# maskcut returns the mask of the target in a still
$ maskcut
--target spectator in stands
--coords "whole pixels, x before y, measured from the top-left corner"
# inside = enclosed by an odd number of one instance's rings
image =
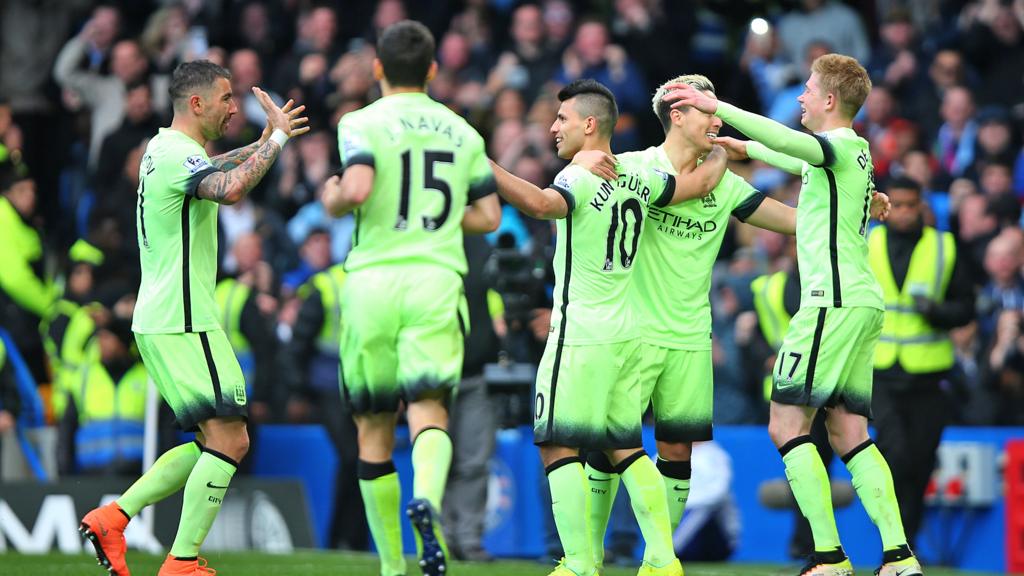
[[[307,55],[315,52],[324,56],[328,62],[334,62],[340,54],[340,50],[336,43],[337,31],[337,18],[334,9],[328,6],[318,6],[300,15],[296,23],[297,29],[297,36],[290,53],[278,62],[273,87],[281,93],[286,93],[288,89],[299,84],[298,75],[302,59]]]
[[[875,86],[884,86],[901,102],[909,104],[921,90],[926,88],[927,80],[925,65],[927,61],[922,53],[910,12],[903,8],[894,8],[887,16],[880,28],[880,43],[873,49],[871,59],[866,67]]]
[[[69,396],[68,403],[59,426],[58,461],[61,474],[121,475],[141,473],[142,466],[145,411],[145,402],[148,384],[148,375],[133,345],[130,313],[127,317],[115,316],[109,324],[99,329],[87,348],[84,361],[75,377],[80,384]]]
[[[313,228],[303,242],[299,250],[300,256],[300,262],[297,268],[291,270],[282,277],[282,288],[285,295],[289,296],[295,293],[297,289],[314,275],[328,268],[331,263],[331,248],[329,231],[323,228]]]
[[[241,367],[251,400],[249,409],[250,425],[267,421],[271,415],[271,406],[278,406],[275,387],[279,380],[275,361],[276,351],[276,342],[271,320],[277,313],[277,300],[271,295],[274,278],[270,265],[263,259],[262,238],[254,233],[244,233],[235,242],[231,250],[238,269],[235,274],[221,279],[216,286],[214,295],[220,310],[222,326]]]
[[[45,274],[44,240],[35,226],[36,195],[35,184],[24,166],[6,162],[0,165],[0,251],[0,327],[7,329],[28,364],[37,383],[47,382],[49,378],[45,366],[44,351],[38,330],[41,319],[56,299],[55,288]]]
[[[86,22],[85,27],[91,28],[86,36],[87,42],[82,60],[76,63],[80,67],[96,73],[106,73],[106,69],[110,64],[112,47],[121,36],[121,15],[119,10],[115,5],[107,3],[101,3],[94,8],[90,19]]]
[[[509,87],[523,91],[525,100],[530,103],[534,100],[542,86],[551,78],[558,66],[558,54],[546,43],[541,9],[536,4],[525,4],[514,10],[511,28],[511,45],[498,56],[496,64],[488,77],[485,87],[486,93],[494,95],[502,88]]]
[[[980,335],[984,346],[995,333],[999,314],[1005,310],[1019,311],[1024,310],[1024,280],[1021,275],[1024,253],[1024,241],[1019,230],[1006,230],[991,240],[985,253],[984,264],[989,280],[979,295],[978,308],[979,316],[978,320]]]
[[[318,191],[330,174],[330,156],[332,152],[332,137],[324,130],[315,131],[299,142],[298,146],[286,149],[288,153],[282,152],[282,173],[277,186],[273,190],[271,200],[272,205],[281,216],[288,219],[294,216],[300,208],[314,201],[317,197]]]
[[[960,21],[963,29],[962,43],[967,57],[980,74],[980,84],[977,91],[978,101],[982,104],[997,104],[1005,106],[1012,106],[1020,102],[1020,95],[1024,89],[1024,35],[1021,30],[1024,23],[1024,13],[1019,2],[985,0],[980,2],[970,2],[965,7]]]
[[[1004,310],[999,313],[994,342],[988,355],[991,383],[995,396],[995,423],[1002,425],[1024,426],[1024,317],[1020,310]]]
[[[794,63],[802,63],[808,45],[815,41],[826,40],[833,46],[835,52],[856,58],[859,62],[868,62],[870,55],[870,49],[861,18],[853,9],[841,2],[834,0],[800,0],[801,9],[784,14],[779,22],[779,36],[789,60]],[[801,76],[806,76],[807,70]]]
[[[264,125],[266,117],[255,95],[252,91],[252,87],[262,84],[263,74],[262,67],[257,53],[250,49],[240,49],[231,54],[229,61],[229,69],[232,75],[232,89],[235,99],[239,104],[239,109],[247,122],[256,125]],[[283,104],[283,98],[274,92],[268,92],[275,103]]]
[[[315,201],[304,205],[292,219],[288,221],[287,228],[288,234],[295,245],[300,245],[313,229],[329,229],[331,240],[331,261],[336,262],[344,262],[351,247],[352,237],[355,227],[355,217],[351,214],[347,214],[339,218],[333,218],[326,211],[321,201]],[[322,200],[325,185],[321,184],[317,191],[317,199]]]
[[[1012,167],[1009,163],[996,159],[981,163],[979,178],[979,187],[983,194],[990,198],[1006,195],[1013,197],[1012,184]],[[1014,221],[1011,214],[1003,213],[999,216],[1010,217],[1010,222],[1019,226],[1019,221]],[[1019,208],[1017,212],[1019,217]]]
[[[566,84],[581,78],[594,79],[610,89],[614,95],[618,106],[619,116],[614,130],[612,145],[614,149],[631,150],[642,148],[637,127],[638,115],[649,114],[647,110],[649,104],[645,80],[639,68],[622,47],[610,43],[608,29],[602,21],[587,20],[578,27],[573,44],[562,54],[562,65],[555,77],[556,83]]]
[[[170,4],[152,13],[140,38],[140,43],[146,55],[153,65],[156,72],[162,74],[170,74],[180,62],[206,57],[204,53],[193,53],[193,47],[188,43],[189,27],[188,16],[183,6],[175,4]]]
[[[995,162],[1011,164],[1019,145],[1014,133],[1009,114],[1006,109],[998,106],[987,106],[979,110],[976,119],[979,127],[976,141],[977,149],[975,154],[976,164]]]
[[[77,68],[77,64],[84,55],[87,43],[94,34],[95,23],[87,23],[80,33],[65,44],[54,65],[54,77],[60,86],[74,94],[91,114],[91,132],[89,150],[89,164],[94,170],[99,160],[100,147],[104,139],[120,125],[124,117],[127,86],[136,82],[145,80],[149,65],[137,41],[128,39],[117,42],[112,49],[109,76],[90,71],[84,71]],[[152,85],[151,93],[155,109],[168,110],[167,76],[151,76],[149,81]]]
[[[942,100],[941,115],[943,122],[939,129],[934,150],[943,174],[949,178],[957,178],[965,175],[974,163],[978,125],[974,118],[975,112],[973,95],[966,87],[958,86],[946,91]]]
[[[989,211],[989,201],[982,195],[975,192],[967,195],[959,202],[956,221],[956,229],[958,240],[963,244],[964,250],[971,254],[968,260],[971,264],[971,276],[979,287],[985,283],[988,277],[986,270],[982,263],[985,261],[988,244],[998,234],[998,219]],[[960,186],[974,190],[973,184],[963,178],[954,182],[950,189],[951,200],[956,201],[956,188]]]
[[[123,123],[103,140],[97,164],[94,187],[99,192],[97,202],[103,203],[102,197],[106,194],[106,190],[114,183],[124,169],[124,163],[131,150],[137,147],[145,140],[155,135],[163,124],[162,119],[155,112],[152,101],[152,87],[147,81],[139,80],[126,85],[124,116]],[[134,164],[137,172],[138,163]]]
[[[766,113],[771,109],[780,93],[790,86],[799,82],[796,65],[788,61],[781,49],[777,28],[771,25],[765,33],[759,34],[751,30],[747,33],[743,51],[739,62],[740,70],[748,75],[752,86],[757,95],[759,108]]]

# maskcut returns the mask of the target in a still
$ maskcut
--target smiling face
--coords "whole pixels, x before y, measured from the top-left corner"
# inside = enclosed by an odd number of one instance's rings
[[[588,122],[595,122],[593,117],[582,118],[575,107],[576,97],[561,102],[555,121],[551,126],[550,131],[554,137],[558,157],[564,159],[570,159],[582,149],[587,131]]]
[[[209,140],[215,140],[221,138],[226,132],[232,117],[239,111],[233,96],[231,84],[226,78],[217,78],[211,87],[203,94],[198,96],[202,104],[198,108],[198,113],[200,126],[203,136]]]
[[[673,111],[673,123],[680,128],[680,133],[689,145],[705,153],[710,151],[723,124],[722,120],[713,114],[704,113],[692,107],[686,107],[686,111]],[[704,94],[712,98],[718,99],[712,90],[704,90]]]
[[[810,77],[805,84],[805,90],[797,99],[800,104],[801,112],[801,124],[813,132],[818,132],[824,123],[829,106],[834,106],[835,96],[829,93],[825,93],[821,86],[817,73],[812,73]]]

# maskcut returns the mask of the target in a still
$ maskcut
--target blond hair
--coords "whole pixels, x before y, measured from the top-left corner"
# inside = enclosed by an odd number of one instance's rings
[[[872,83],[868,74],[864,67],[854,58],[838,54],[826,54],[815,59],[811,66],[812,73],[817,73],[819,82],[823,92],[835,95],[839,101],[840,108],[843,115],[850,119],[854,118],[865,101],[872,87]]]
[[[678,76],[663,83],[655,92],[652,102],[652,107],[655,114],[661,123],[664,130],[667,134],[671,126],[671,103],[664,100],[665,95],[669,92],[667,87],[672,84],[687,84],[702,92],[709,91],[715,94],[715,89],[713,83],[705,76],[698,74],[692,74]]]

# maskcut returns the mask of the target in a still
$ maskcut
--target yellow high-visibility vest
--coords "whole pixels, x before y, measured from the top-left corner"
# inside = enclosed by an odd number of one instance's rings
[[[956,258],[956,248],[952,234],[926,226],[912,253],[907,273],[901,289],[897,288],[887,252],[887,229],[880,226],[873,231],[869,239],[869,262],[882,288],[886,308],[881,336],[876,347],[874,365],[876,369],[888,369],[898,362],[906,372],[916,374],[946,371],[954,365],[954,350],[947,331],[934,329],[914,308],[914,296],[922,296],[937,302],[944,301]]]

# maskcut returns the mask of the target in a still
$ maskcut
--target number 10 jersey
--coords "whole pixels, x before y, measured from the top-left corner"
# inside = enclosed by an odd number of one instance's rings
[[[563,195],[569,208],[566,218],[558,221],[556,249],[553,263],[556,277],[550,336],[557,337],[559,344],[578,345],[622,342],[639,336],[633,307],[630,301],[633,266],[641,247],[642,230],[650,206],[663,207],[671,201],[675,187],[675,177],[646,163],[620,159],[617,169],[619,176],[615,182],[607,182],[578,166],[570,165],[557,175],[551,188]]]
[[[345,265],[347,272],[378,265],[435,264],[465,275],[467,266],[463,249],[461,222],[466,204],[496,191],[494,177],[488,162],[482,137],[462,118],[423,92],[393,94],[342,117],[338,127],[339,149],[343,167],[367,165],[375,169],[373,189],[367,200],[354,213],[356,223],[350,252]]]

